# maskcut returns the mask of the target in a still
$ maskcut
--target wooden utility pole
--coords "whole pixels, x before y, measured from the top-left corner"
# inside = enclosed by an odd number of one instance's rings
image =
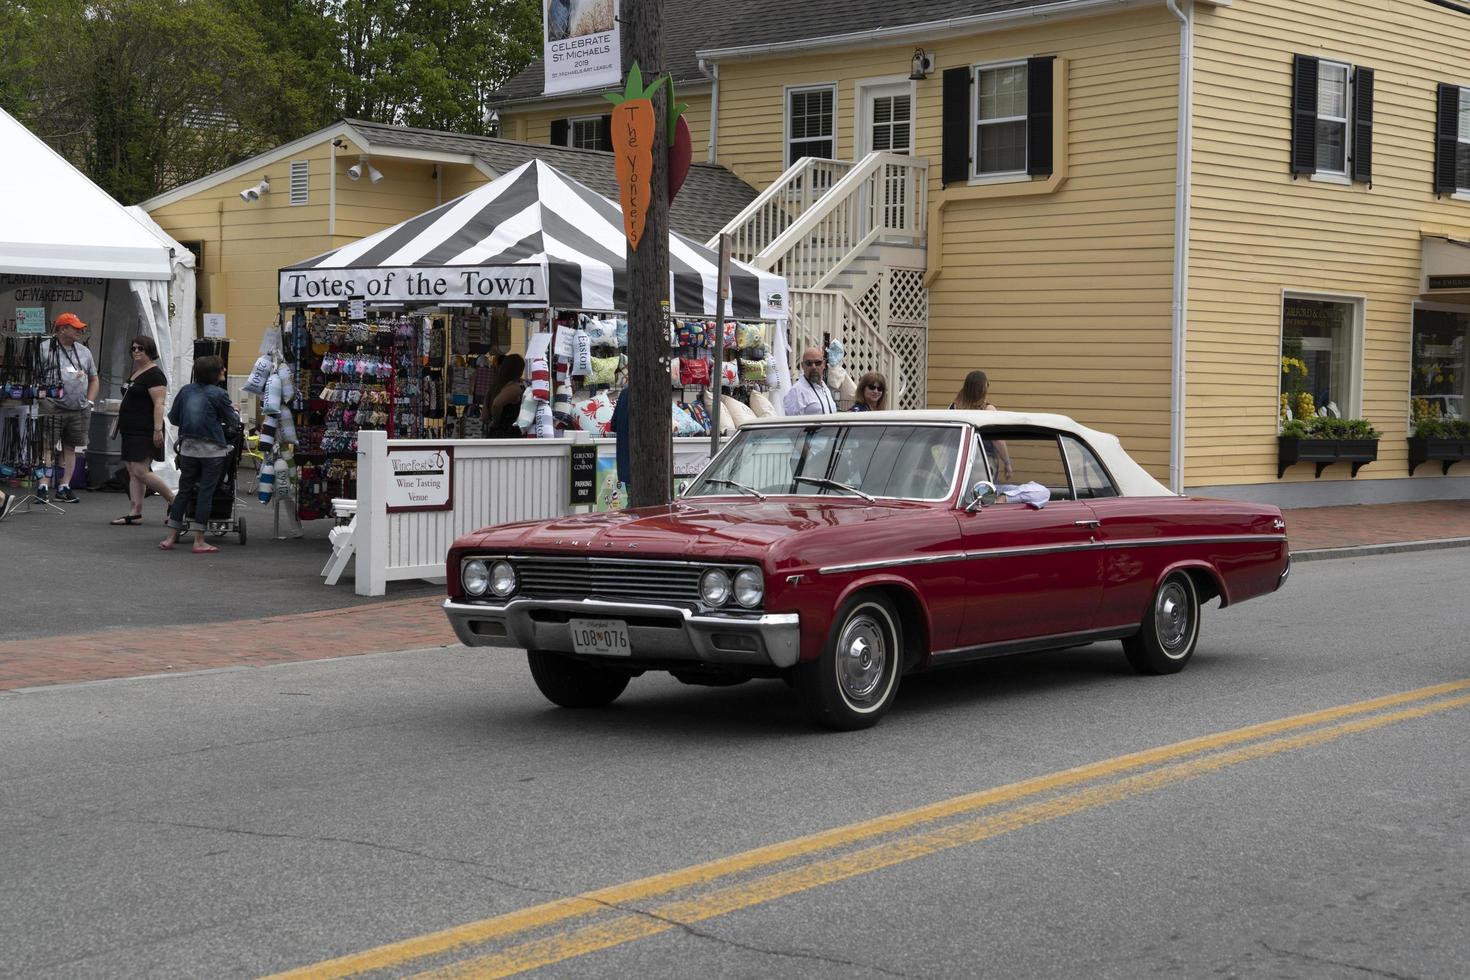
[[[670,349],[668,330],[669,261],[668,256],[668,87],[662,84],[652,98],[655,109],[651,197],[639,248],[627,250],[629,342],[628,386],[621,397],[632,397],[629,408],[630,504],[635,507],[667,504],[672,497],[672,469]],[[624,74],[636,61],[645,80],[651,81],[663,73],[663,0],[620,0]]]

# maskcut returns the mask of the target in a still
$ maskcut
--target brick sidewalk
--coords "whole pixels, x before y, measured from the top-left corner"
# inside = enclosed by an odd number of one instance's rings
[[[1470,538],[1470,500],[1443,500],[1407,503],[1292,509],[1284,511],[1291,549],[1297,551],[1454,538]]]
[[[456,639],[435,597],[390,601],[372,605],[208,624],[103,630],[99,632],[36,638],[0,643],[0,690],[233,666],[255,666],[454,644]]]

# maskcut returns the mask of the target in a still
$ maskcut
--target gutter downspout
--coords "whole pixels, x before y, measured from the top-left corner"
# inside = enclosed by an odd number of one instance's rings
[[[336,169],[337,149],[335,138],[329,145],[330,158],[329,163],[329,192],[327,226],[327,234],[330,240],[328,248],[335,248],[336,220],[336,201],[335,197],[336,185]]]
[[[1192,22],[1194,8],[1192,0],[1166,0],[1167,9],[1180,21],[1179,73],[1172,318],[1169,488],[1176,494],[1184,493],[1186,368],[1187,362],[1188,289],[1192,179],[1192,97],[1193,93]],[[1189,4],[1185,11],[1180,9],[1180,2]]]
[[[704,59],[700,57],[698,64],[701,72],[712,80],[711,95],[711,102],[710,131],[708,145],[707,163],[712,165],[717,164],[718,145],[719,99],[720,93],[719,70],[718,63],[707,66]]]

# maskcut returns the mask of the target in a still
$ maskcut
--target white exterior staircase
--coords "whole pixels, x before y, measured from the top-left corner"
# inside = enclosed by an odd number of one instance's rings
[[[785,277],[791,292],[791,371],[805,346],[823,346],[824,339],[840,339],[845,349],[843,366],[855,379],[868,369],[883,372],[890,382],[890,408],[926,407],[928,297],[924,281],[926,265],[927,160],[877,151],[856,162],[804,158],[791,166],[720,232],[731,235],[733,258]],[[720,234],[707,244],[718,249]]]

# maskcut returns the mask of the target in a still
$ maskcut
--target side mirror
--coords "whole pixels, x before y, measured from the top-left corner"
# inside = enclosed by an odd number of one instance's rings
[[[981,480],[974,484],[970,491],[973,496],[964,508],[967,513],[974,513],[983,509],[985,496],[989,494],[992,498],[998,493],[997,489],[993,483]]]

